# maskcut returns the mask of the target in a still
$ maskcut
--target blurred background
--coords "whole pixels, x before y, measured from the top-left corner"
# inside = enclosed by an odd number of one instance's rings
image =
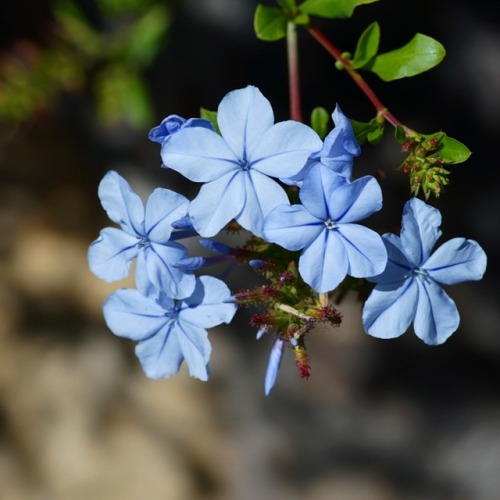
[[[357,8],[353,19],[316,23],[340,49],[353,51],[358,35],[375,19],[382,28],[382,52],[404,45],[418,31],[442,41],[448,53],[442,65],[417,77],[385,84],[372,75],[365,76],[381,99],[402,122],[424,134],[441,130],[466,144],[474,153],[467,162],[452,168],[451,184],[441,198],[431,202],[443,212],[443,241],[459,235],[479,241],[489,256],[488,270],[482,282],[460,284],[449,291],[461,311],[461,327],[444,346],[425,347],[411,332],[394,341],[370,339],[361,329],[360,305],[350,298],[339,306],[345,318],[339,330],[319,330],[310,336],[311,379],[301,381],[288,351],[272,396],[263,395],[263,379],[272,338],[256,341],[245,311],[239,312],[233,324],[210,331],[212,379],[206,384],[190,378],[184,366],[178,376],[157,382],[145,378],[133,353],[133,343],[113,336],[104,324],[100,309],[109,292],[133,282],[104,284],[87,270],[86,249],[108,221],[96,195],[98,183],[108,169],[116,169],[145,197],[155,186],[170,187],[193,197],[197,190],[175,173],[160,168],[159,146],[147,140],[147,132],[167,115],[198,116],[200,106],[214,110],[226,92],[253,83],[272,103],[278,120],[288,119],[285,42],[267,43],[255,39],[252,23],[256,0],[2,0],[0,8],[0,500],[128,500],[295,499],[326,500],[494,500],[500,497],[500,322],[498,277],[500,202],[498,146],[500,139],[500,5],[493,1],[454,0],[407,2],[385,0]],[[329,56],[304,33],[300,34],[303,104],[306,115],[319,104],[332,111],[337,101],[349,118],[367,121],[374,116],[371,106],[346,75],[335,70]],[[374,222],[397,227],[408,192],[406,177],[395,170],[403,158],[389,130],[379,147],[367,145],[355,164],[356,175],[383,172],[384,209]],[[245,286],[251,275],[245,270],[228,278],[233,291]]]

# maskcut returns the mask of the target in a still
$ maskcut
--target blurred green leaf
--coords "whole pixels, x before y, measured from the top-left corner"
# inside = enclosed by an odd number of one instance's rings
[[[444,133],[441,133],[442,135],[440,142],[439,156],[448,164],[456,164],[464,162],[470,157],[471,151],[464,144],[459,141],[448,136]]]
[[[312,110],[311,116],[311,126],[315,132],[319,135],[321,139],[324,139],[328,131],[328,123],[330,119],[330,116],[325,108],[321,107],[317,107]]]
[[[211,111],[205,108],[201,107],[200,110],[200,118],[206,119],[207,120],[211,122],[218,134],[219,133],[220,135],[220,132],[217,120],[217,111]]]
[[[446,53],[442,44],[432,38],[422,34],[418,33],[407,44],[400,48],[377,56],[368,64],[363,67],[377,74],[383,81],[390,81],[419,74],[428,70],[434,67],[442,61]]]
[[[358,40],[354,56],[351,62],[351,66],[355,69],[363,67],[366,64],[376,55],[379,47],[380,35],[380,28],[378,23],[374,22],[367,27]]]
[[[289,16],[281,9],[265,6],[260,3],[257,7],[254,18],[254,27],[256,35],[259,39],[266,41],[275,41],[285,37],[287,30],[287,24],[289,20]]]
[[[298,6],[300,11],[308,14],[326,18],[347,18],[352,16],[355,8],[360,5],[373,3],[379,0],[307,0]]]
[[[383,137],[384,129],[384,121],[380,121],[374,118],[368,122],[361,122],[351,119],[350,119],[356,139],[360,145],[367,141],[372,144],[378,144]]]
[[[277,3],[284,9],[289,13],[293,13],[295,11],[296,7],[296,0],[277,0]]]

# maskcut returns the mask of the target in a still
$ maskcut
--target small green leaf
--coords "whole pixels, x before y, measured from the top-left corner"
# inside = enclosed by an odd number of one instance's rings
[[[457,140],[447,136],[448,135],[444,134],[441,140],[441,147],[439,151],[440,157],[444,159],[446,163],[453,164],[461,163],[467,160],[471,156],[471,151],[462,143]]]
[[[220,132],[217,120],[217,111],[212,111],[202,107],[200,109],[200,118],[202,118],[207,120],[211,122],[218,134],[219,133],[220,135]]]
[[[377,54],[380,38],[380,28],[378,23],[376,22],[370,24],[361,35],[358,41],[353,59],[351,65],[354,69],[363,67],[366,64]]]
[[[352,16],[355,8],[360,5],[373,3],[379,0],[307,0],[298,6],[301,12],[326,18],[347,18]]]
[[[444,57],[446,52],[442,44],[432,38],[422,34],[417,33],[406,45],[398,49],[377,56],[363,69],[368,69],[376,74],[384,81],[390,81],[419,74],[428,70],[434,67],[441,62]]]
[[[361,122],[351,119],[350,119],[356,139],[361,146],[367,139],[370,144],[378,144],[383,137],[384,127],[384,121],[380,122],[376,117],[368,122]]]
[[[257,7],[254,18],[254,27],[256,35],[259,39],[266,41],[275,41],[285,37],[287,32],[287,24],[290,17],[281,9],[269,7],[259,4]]]
[[[312,110],[311,116],[311,126],[313,129],[323,140],[326,135],[328,130],[328,124],[330,117],[326,109],[322,107],[317,107]]]

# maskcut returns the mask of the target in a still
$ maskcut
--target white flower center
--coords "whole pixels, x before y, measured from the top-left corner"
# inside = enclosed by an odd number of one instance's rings
[[[338,226],[338,224],[333,220],[329,218],[325,221],[324,222],[325,227],[329,230],[332,230],[337,228]]]

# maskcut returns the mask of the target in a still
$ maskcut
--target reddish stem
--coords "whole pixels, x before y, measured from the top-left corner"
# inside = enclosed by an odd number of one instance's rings
[[[344,68],[354,81],[367,97],[373,105],[377,111],[378,115],[382,117],[394,126],[402,126],[406,129],[396,117],[390,113],[379,99],[371,88],[359,73],[351,67],[351,64],[349,60],[343,56],[339,49],[334,45],[316,28],[310,27],[309,32],[314,39],[320,43],[336,60],[342,64]]]
[[[293,22],[289,22],[287,26],[287,45],[288,63],[289,81],[290,103],[290,107],[291,119],[302,123],[302,114],[300,96],[299,60],[298,55],[297,30],[296,26]]]

